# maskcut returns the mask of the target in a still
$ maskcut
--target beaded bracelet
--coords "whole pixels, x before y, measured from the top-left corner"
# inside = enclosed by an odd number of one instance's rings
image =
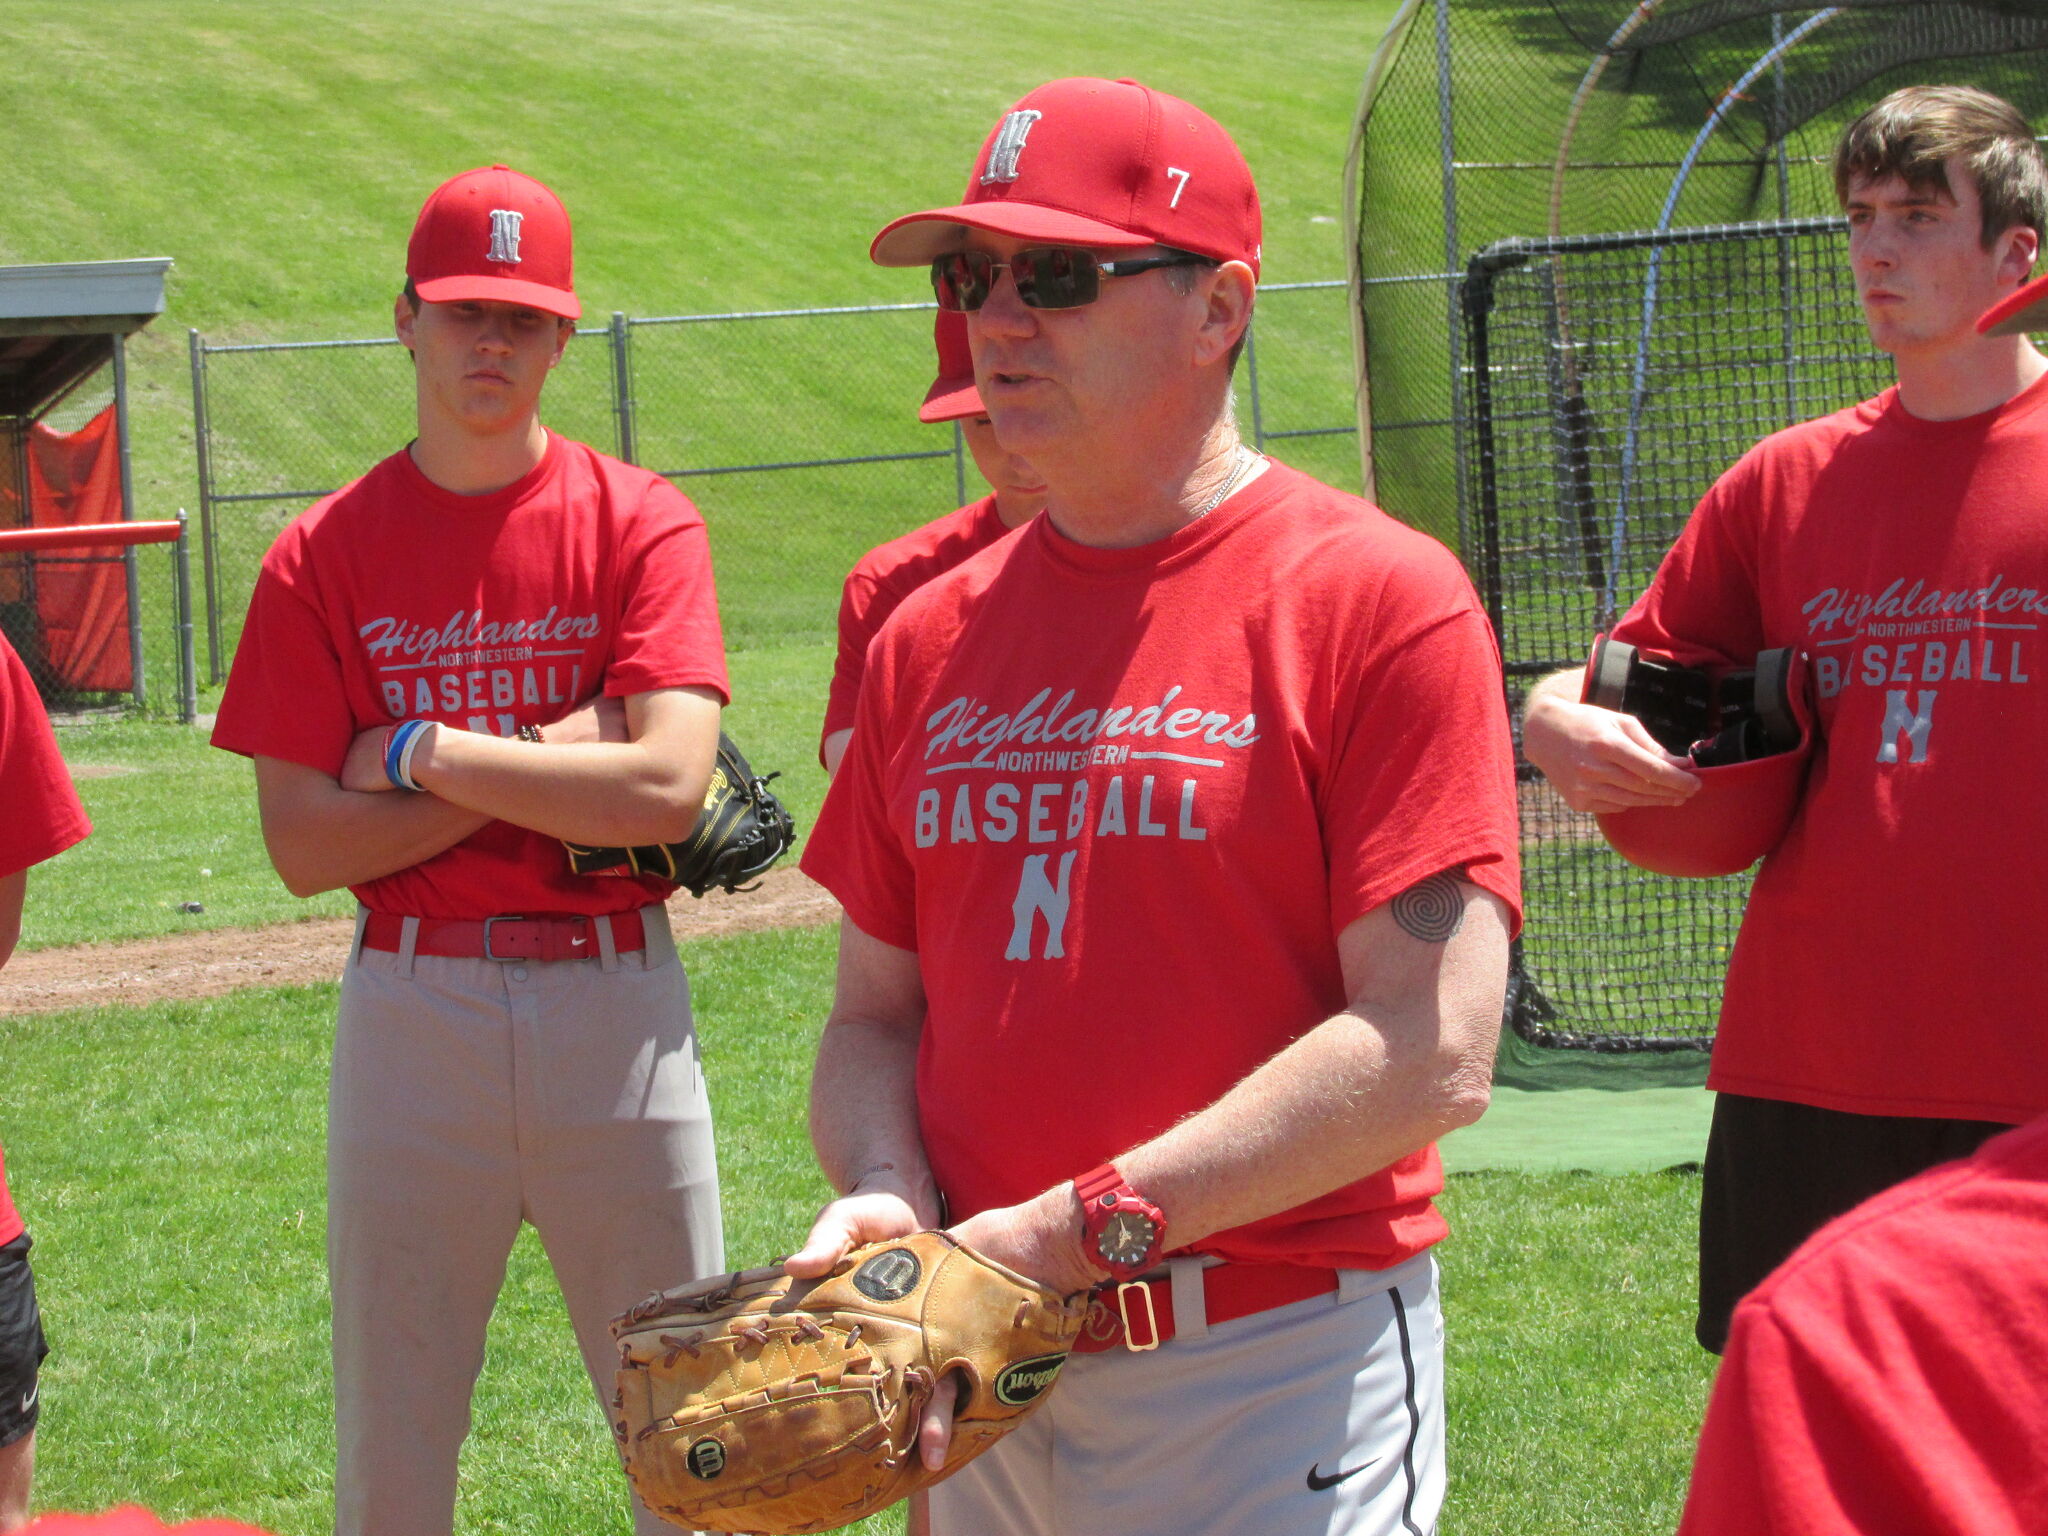
[[[516,738],[521,741],[537,744],[542,744],[544,740],[541,726],[529,724],[520,727],[516,733]]]
[[[383,749],[383,765],[387,777],[395,788],[412,792],[422,792],[422,787],[412,777],[410,770],[411,760],[421,739],[434,722],[412,719],[401,722],[389,730]]]

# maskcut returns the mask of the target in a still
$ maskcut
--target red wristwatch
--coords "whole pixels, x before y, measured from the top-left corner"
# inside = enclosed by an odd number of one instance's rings
[[[1072,1181],[1083,1212],[1085,1248],[1091,1258],[1109,1270],[1114,1279],[1127,1281],[1157,1264],[1162,1253],[1166,1221],[1161,1208],[1132,1189],[1112,1163],[1105,1163]]]

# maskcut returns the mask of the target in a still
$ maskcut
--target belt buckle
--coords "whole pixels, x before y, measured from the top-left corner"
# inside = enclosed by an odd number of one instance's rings
[[[495,952],[493,946],[493,925],[505,922],[525,922],[530,920],[520,915],[502,915],[483,919],[483,958],[494,961],[503,962],[534,958],[530,955],[500,954]]]
[[[1155,1306],[1149,1284],[1141,1281],[1123,1281],[1116,1288],[1117,1310],[1126,1349],[1132,1352],[1144,1352],[1158,1349],[1161,1341]],[[1128,1296],[1134,1290],[1143,1298],[1143,1310],[1147,1324],[1148,1342],[1138,1343],[1135,1339]]]

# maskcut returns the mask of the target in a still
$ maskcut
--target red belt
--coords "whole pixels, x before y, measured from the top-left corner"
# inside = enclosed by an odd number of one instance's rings
[[[1282,1264],[1224,1264],[1200,1271],[1207,1322],[1214,1325],[1336,1290],[1340,1281],[1336,1269]],[[1149,1350],[1176,1336],[1171,1279],[1161,1278],[1106,1285],[1096,1292],[1074,1352],[1099,1353],[1121,1344],[1134,1351]]]
[[[523,917],[502,916],[479,920],[419,919],[415,954],[434,957],[548,961],[601,958],[597,919],[586,916]],[[365,949],[400,952],[405,918],[401,914],[370,912],[363,926],[361,944]],[[647,941],[639,911],[626,911],[609,917],[615,953],[643,950]]]

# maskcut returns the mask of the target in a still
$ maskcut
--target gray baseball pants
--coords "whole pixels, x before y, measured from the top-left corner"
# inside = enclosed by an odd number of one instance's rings
[[[1445,1492],[1442,1329],[1434,1259],[1425,1254],[1387,1271],[1343,1271],[1340,1290],[1217,1325],[1185,1327],[1176,1290],[1176,1336],[1153,1351],[1072,1355],[1043,1406],[1025,1424],[930,1492],[934,1536],[1414,1536],[1433,1533]]]
[[[616,1356],[608,1320],[646,1294],[722,1268],[722,1238],[711,1124],[684,973],[659,904],[643,909],[647,948],[617,955],[606,924],[600,958],[544,963],[441,958],[356,949],[344,974],[333,1064],[328,1135],[328,1254],[334,1317],[338,1536],[447,1536],[452,1528],[459,1448],[469,1428],[471,1392],[483,1362],[486,1329],[521,1222],[535,1226],[561,1286],[587,1370],[608,1414]],[[674,1536],[634,1499],[638,1536]]]

